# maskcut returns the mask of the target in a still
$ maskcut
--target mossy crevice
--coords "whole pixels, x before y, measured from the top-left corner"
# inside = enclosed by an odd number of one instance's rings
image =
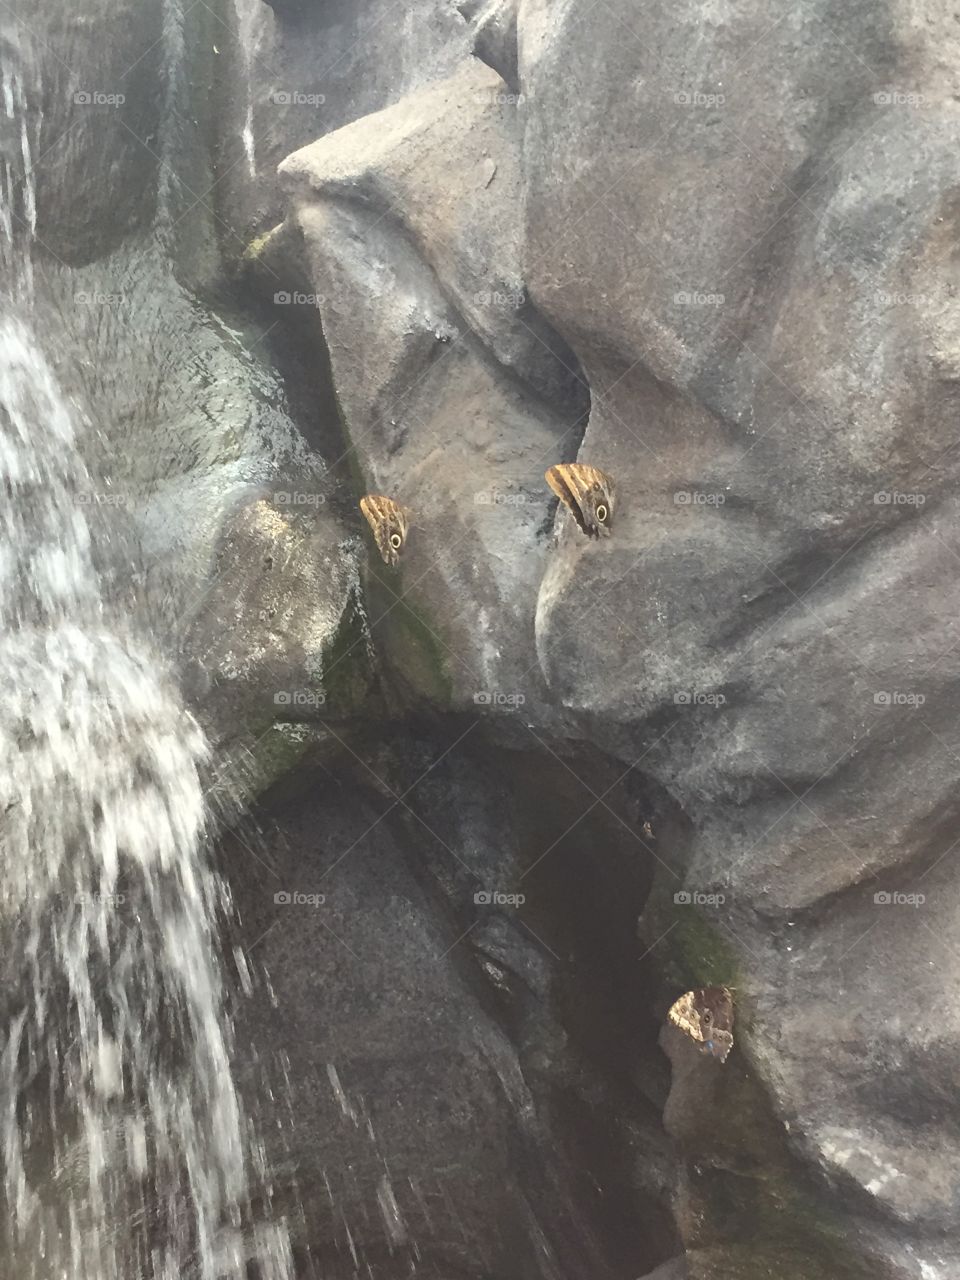
[[[453,700],[453,681],[449,671],[447,656],[432,627],[418,610],[405,600],[391,613],[392,631],[390,647],[391,666],[407,685],[442,708],[450,708]]]
[[[296,768],[316,741],[318,728],[307,724],[276,722],[258,737],[252,749],[251,783],[254,797],[258,796]]]
[[[741,971],[741,963],[734,948],[716,921],[711,919],[709,911],[691,904],[671,903],[667,910],[656,914],[658,936],[666,933],[661,965],[665,981],[681,989],[718,985],[736,988]]]
[[[831,1252],[829,1256],[787,1246],[771,1247],[751,1243],[724,1246],[690,1253],[687,1258],[689,1280],[878,1280],[877,1268],[863,1259],[854,1259],[848,1250]]]
[[[242,252],[241,261],[245,266],[253,266],[259,264],[267,252],[275,245],[284,224],[278,225],[259,235],[249,242]]]
[[[687,1246],[691,1280],[869,1280],[878,1275],[861,1244],[852,1242],[850,1221],[832,1199],[828,1187],[794,1154],[766,1083],[756,1073],[750,1056],[750,1022],[743,1007],[738,1007],[735,1053],[728,1062],[710,1075],[675,1076],[666,1114],[672,1116],[669,1128],[685,1164],[675,1205],[678,1226]],[[696,987],[722,985],[744,992],[750,988],[748,958],[739,952],[734,934],[724,927],[726,906],[689,903],[673,876],[657,878],[642,917],[641,933],[647,944],[654,944],[665,1000]],[[722,1122],[703,1127],[705,1108],[722,1118]]]
[[[324,650],[321,670],[314,683],[325,699],[325,715],[338,719],[357,714],[369,696],[373,683],[373,677],[369,661],[370,645],[366,622],[357,589],[351,589],[337,629],[330,643]]]

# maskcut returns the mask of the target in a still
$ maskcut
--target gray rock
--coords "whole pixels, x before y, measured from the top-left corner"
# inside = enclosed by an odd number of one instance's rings
[[[400,27],[392,0],[236,4],[236,25],[174,3],[142,21],[105,0],[81,18],[43,10],[53,47],[18,66],[30,114],[45,267],[37,311],[59,350],[74,342],[59,374],[101,433],[100,473],[127,499],[111,536],[144,573],[151,610],[182,655],[197,705],[227,756],[262,730],[273,777],[314,746],[366,750],[312,705],[276,704],[277,692],[324,691],[352,712],[366,693],[366,613],[388,692],[405,709],[487,713],[498,738],[565,761],[547,792],[520,769],[521,800],[500,814],[505,783],[481,751],[435,790],[426,780],[403,838],[378,827],[371,869],[349,861],[329,923],[361,959],[356,966],[312,916],[263,939],[287,1002],[276,1014],[277,1039],[299,1047],[291,1075],[306,1113],[322,1066],[320,1120],[290,1136],[312,1193],[327,1166],[357,1167],[304,1236],[331,1240],[329,1274],[350,1255],[346,1230],[384,1268],[422,1207],[382,1173],[384,1152],[406,1171],[441,1168],[456,1200],[424,1234],[444,1274],[638,1274],[653,1262],[604,1252],[609,1223],[568,1169],[579,1149],[550,1106],[559,1094],[609,1116],[619,1158],[602,1167],[632,1214],[670,1195],[678,1237],[660,1233],[661,1274],[712,1280],[943,1279],[957,1272],[960,1147],[951,1114],[959,1028],[952,1006],[957,652],[956,526],[955,25],[951,10],[805,1],[777,20],[762,4],[637,6],[610,0],[589,13],[539,0],[409,4]],[[207,292],[256,235],[248,258],[269,299],[296,286],[320,315],[355,474],[342,508],[265,354],[270,325],[294,338],[289,298],[256,334]],[[722,1075],[668,1044],[674,1082],[668,1099],[647,1025],[661,994],[614,996],[588,961],[646,903],[640,930],[674,995],[690,983],[727,980],[737,986],[738,1044]],[[523,873],[510,823],[550,845],[537,819],[567,787],[582,802],[566,817],[612,865],[592,875],[567,848],[539,882],[547,921],[565,927],[537,941],[501,914],[478,921],[455,961],[430,948],[469,924],[474,887]],[[577,454],[614,474],[620,495],[612,539],[593,546],[551,504],[542,471]],[[411,541],[396,574],[371,559],[359,608],[360,489],[386,490],[415,509]],[[320,855],[314,833],[329,829],[342,852],[382,811],[348,789],[344,811],[315,799],[293,818],[289,878]],[[656,804],[654,841],[641,834],[639,801],[619,821],[630,835],[597,830],[606,790],[624,769]],[[613,1107],[611,1077],[584,1070],[574,1028],[551,1007],[558,990],[592,1030],[630,1105]],[[270,926],[271,895],[237,878],[249,920]],[[537,1201],[509,1145],[519,1133],[543,1185]],[[299,488],[325,497],[322,509],[291,513],[277,496]],[[637,1098],[664,1115],[677,1158],[659,1146]],[[591,1219],[564,1261],[570,1203]],[[274,1015],[258,1007],[249,1042],[264,1050]],[[605,999],[620,1016],[595,1023],[582,1010]],[[123,104],[74,102],[80,92],[125,96]],[[679,890],[715,897],[701,909],[673,899]],[[477,1167],[449,1175],[467,1144]],[[332,1044],[341,1090],[325,1071]],[[427,823],[442,845],[421,848]]]
[[[5,90],[24,105],[25,139],[16,135],[8,112],[0,133],[5,157],[16,157],[10,168],[15,185],[33,186],[32,194],[14,205],[22,226],[31,221],[29,203],[35,203],[38,249],[52,262],[86,263],[120,246],[127,238],[147,229],[155,216],[164,97],[159,73],[165,48],[161,6],[146,13],[129,0],[95,0],[80,13],[68,11],[54,1],[41,0],[37,5],[9,7],[0,23],[0,48],[3,52]]]
[[[945,621],[955,610],[952,497],[956,468],[947,333],[951,311],[941,221],[958,177],[938,44],[955,47],[949,18],[937,16],[920,77],[874,9],[805,5],[772,28],[758,6],[706,23],[700,7],[646,15],[642,32],[625,4],[593,12],[589,42],[577,21],[530,2],[520,11],[521,84],[531,90],[524,136],[528,281],[534,302],[573,345],[594,395],[581,456],[615,475],[621,496],[614,539],[595,548],[567,525],[539,592],[537,647],[551,691],[579,717],[585,735],[638,755],[679,801],[697,833],[681,861],[690,888],[726,894],[726,909],[706,924],[738,952],[743,1009],[764,1009],[751,1046],[794,1143],[874,1213],[943,1229],[955,1218],[956,1170],[952,1139],[936,1121],[942,1067],[925,1047],[951,962],[938,942],[933,909],[926,929],[873,905],[877,889],[909,891],[950,848],[957,807],[950,725],[958,662]],[[937,1153],[917,1133],[917,1113],[877,1114],[878,1100],[898,1087],[908,1061],[911,1092]],[[880,950],[913,977],[901,980],[877,967]],[[955,1054],[958,1032],[939,1018],[946,1054]],[[646,929],[652,943],[668,915],[651,909]],[[602,77],[595,74],[597,44],[607,50]],[[689,57],[694,29],[702,57]]]
[[[607,1041],[624,1022],[616,1002],[632,1000],[623,979],[634,947],[632,902],[642,901],[643,882],[620,874],[637,861],[632,847],[617,850],[614,820],[600,819],[601,837],[614,843],[611,871],[590,893],[618,907],[607,916],[602,957],[622,954],[624,965],[589,963],[596,919],[583,910],[576,916],[553,881],[585,881],[598,833],[585,828],[565,836],[548,874],[522,878],[528,848],[563,835],[576,800],[562,796],[549,812],[565,768],[468,744],[452,752],[454,733],[416,734],[374,756],[354,740],[362,770],[338,767],[310,796],[275,808],[263,832],[244,826],[222,851],[242,924],[234,941],[247,957],[255,995],[239,1009],[244,1083],[254,1108],[286,1079],[290,1111],[265,1132],[278,1206],[301,1199],[306,1214],[297,1236],[323,1274],[336,1278],[353,1275],[353,1255],[384,1277],[402,1274],[415,1255],[418,1268],[446,1275],[521,1279],[637,1276],[675,1249],[658,1188],[624,1173],[632,1162],[667,1169],[668,1159],[654,1110],[608,1080],[594,1037]],[[523,905],[497,902],[492,895],[526,890]],[[378,780],[379,796],[367,790],[364,779]]]
[[[271,723],[313,718],[328,693],[333,717],[355,710],[364,693],[369,658],[359,586],[359,543],[338,517],[336,486],[296,429],[284,383],[254,349],[259,333],[234,328],[174,280],[162,254],[136,248],[115,253],[81,270],[46,272],[39,307],[47,319],[45,337],[60,354],[58,375],[85,418],[99,427],[83,441],[98,491],[93,497],[100,518],[105,574],[117,596],[127,597],[142,626],[162,636],[166,650],[181,666],[194,707],[224,759],[249,760],[253,742],[269,757],[264,777],[241,780],[247,794],[291,757],[285,750],[275,762],[266,734]],[[336,674],[328,690],[323,673]],[[288,692],[292,703],[274,702]]]
[[[526,690],[524,670],[540,668],[524,717],[553,746],[573,734],[640,768],[671,793],[687,821],[664,857],[642,930],[652,946],[680,921],[671,897],[678,888],[724,895],[723,910],[684,920],[661,953],[689,981],[736,980],[744,1027],[739,1048],[756,1074],[736,1113],[773,1099],[765,1135],[784,1147],[759,1196],[770,1205],[795,1183],[798,1154],[844,1192],[837,1208],[881,1275],[944,1274],[955,1246],[932,1241],[955,1218],[956,1160],[941,1104],[958,1032],[941,1014],[944,1060],[929,1051],[929,1030],[951,972],[939,903],[880,916],[875,891],[911,893],[927,874],[945,898],[957,808],[951,728],[958,659],[952,646],[955,330],[949,243],[956,172],[949,65],[957,43],[946,9],[919,35],[903,12],[811,1],[775,23],[760,5],[715,13],[696,5],[644,12],[616,2],[590,14],[524,0],[517,20],[518,78],[510,76],[510,6],[462,5],[476,53],[506,77],[500,119],[468,107],[473,87],[494,83],[473,66],[301,151],[282,166],[308,282],[322,295],[335,384],[366,484],[398,495],[421,513],[400,578],[437,645],[429,658],[386,636],[380,654],[410,698],[458,708],[472,687],[455,667],[483,673],[481,688]],[[575,356],[547,343],[591,387],[591,415],[579,456],[613,473],[620,493],[613,539],[593,546],[561,514],[555,548],[535,537],[552,516],[544,504],[493,539],[469,520],[469,557],[443,534],[463,519],[465,474],[534,493],[533,453],[553,440],[554,459],[571,456],[559,384],[549,387],[513,315],[501,326],[477,310],[478,265],[508,285],[515,280]],[[694,1251],[703,1275],[803,1274],[802,1263],[708,1244]],[[467,403],[510,425],[508,452],[495,460],[483,427],[452,435]],[[690,1202],[709,1210],[736,1184],[728,1150]],[[550,407],[536,433],[528,406],[505,419],[503,397],[516,395],[518,378]],[[478,226],[464,214],[477,162],[491,196]],[[480,939],[490,964],[507,965],[503,939]],[[881,943],[905,977],[879,977]],[[423,545],[440,546],[438,572],[417,558]],[[834,1263],[837,1274],[857,1273],[856,1249]],[[535,628],[522,607],[536,588]],[[696,1245],[693,1210],[681,1226]]]
[[[464,16],[473,23],[474,37],[473,51],[479,59],[495,69],[515,93],[519,96],[518,75],[517,27],[519,0],[462,0],[459,7]]]
[[[550,350],[543,323],[527,315],[519,252],[519,183],[515,110],[500,101],[504,84],[492,70],[473,60],[452,78],[294,154],[280,169],[292,203],[290,216],[302,234],[303,289],[319,294],[336,389],[364,487],[400,500],[414,511],[413,529],[397,575],[380,573],[371,612],[388,664],[411,691],[450,706],[482,704],[510,708],[543,702],[532,645],[533,605],[546,551],[544,536],[549,497],[542,471],[565,450],[581,407],[567,363]]]
[[[218,132],[222,216],[247,241],[275,226],[284,214],[283,196],[275,177],[277,165],[290,153],[341,127],[399,101],[409,93],[447,76],[471,53],[473,32],[452,0],[405,0],[401,16],[393,0],[284,0],[271,7],[259,0],[235,0],[236,19],[220,30],[218,42],[222,57],[222,125]]]
[[[320,667],[336,670],[336,705],[355,707],[365,691],[368,654],[357,577],[359,544],[337,517],[336,485],[294,421],[309,382],[288,353],[283,373],[271,368],[271,333],[295,308],[273,309],[267,319],[241,311],[226,287],[224,262],[244,248],[214,207],[210,132],[217,99],[197,96],[192,85],[216,80],[217,59],[229,56],[228,31],[220,51],[211,10],[173,0],[144,22],[134,21],[125,4],[98,0],[79,17],[43,12],[17,30],[4,63],[4,88],[25,128],[10,139],[11,246],[0,245],[0,268],[24,250],[31,203],[35,198],[38,218],[30,311],[36,334],[54,356],[60,385],[91,429],[78,432],[97,491],[83,497],[94,506],[104,579],[180,666],[189,692],[227,771],[254,752],[256,769],[237,783],[246,794],[287,767],[311,736],[301,729],[280,728],[285,741],[275,744],[270,722],[288,725],[291,710],[273,702],[278,692],[317,694]],[[330,446],[333,436],[311,404],[313,444]],[[261,517],[269,500],[276,505],[274,535]],[[277,571],[262,571],[272,535]],[[31,26],[46,32],[45,40],[28,39]]]
[[[415,254],[432,272],[436,285],[458,311],[460,324],[470,330],[508,371],[524,378],[548,401],[567,399],[577,383],[561,359],[566,350],[528,309],[522,271],[521,185],[518,118],[515,104],[500,75],[475,61],[468,61],[450,78],[404,98],[398,105],[352,124],[286,158],[278,173],[297,216],[314,204],[345,206],[353,213],[372,210],[383,233],[378,247],[383,255],[383,237],[398,239],[393,223],[402,209],[401,226]],[[323,308],[335,360],[339,345],[334,308],[344,303],[327,288]],[[325,279],[320,237],[307,233],[311,279]],[[453,340],[461,331],[444,333],[442,317],[436,317],[434,340]]]
[[[240,507],[225,526],[214,569],[184,646],[193,666],[208,682],[198,697],[203,716],[228,759],[255,737],[258,747],[275,722],[287,728],[254,754],[260,766],[242,789],[255,794],[285,770],[319,736],[305,731],[329,719],[336,722],[356,713],[366,693],[367,638],[360,594],[358,540],[344,538],[337,519],[314,504],[295,503],[295,497],[324,497],[322,486],[308,489],[303,478],[294,489],[280,489]]]
[[[649,1273],[643,1280],[689,1280],[690,1274],[688,1263],[684,1258],[669,1262]]]

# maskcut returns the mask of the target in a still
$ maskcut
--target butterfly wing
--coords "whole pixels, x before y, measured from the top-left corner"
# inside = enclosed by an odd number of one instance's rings
[[[581,531],[589,537],[609,536],[615,499],[613,482],[605,473],[594,467],[575,463],[553,465],[546,473],[545,478],[549,486],[571,513]]]
[[[407,537],[409,511],[384,495],[365,495],[360,501],[360,509],[367,520],[373,533],[381,557],[386,564],[396,565]]]
[[[696,1042],[701,1051],[725,1061],[733,1045],[734,1010],[732,993],[727,987],[711,987],[684,993],[668,1011],[668,1020]]]

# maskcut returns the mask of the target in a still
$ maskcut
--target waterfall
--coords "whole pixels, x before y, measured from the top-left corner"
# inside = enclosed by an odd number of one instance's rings
[[[79,445],[91,427],[64,392],[35,322],[30,248],[37,218],[29,150],[35,143],[20,79],[6,71],[0,84],[3,124],[19,141],[19,154],[6,151],[0,175],[0,485],[0,931],[7,980],[0,999],[0,1192],[3,1203],[0,1273],[4,1280],[241,1280],[254,1259],[264,1280],[288,1280],[291,1254],[283,1223],[257,1222],[267,1193],[250,1178],[264,1158],[241,1105],[231,1071],[232,1031],[226,1009],[216,930],[229,898],[206,857],[208,818],[201,778],[208,745],[150,641],[112,605],[98,567],[110,547],[103,535],[121,498],[86,468]]]
[[[240,57],[243,63],[246,105],[244,122],[241,133],[249,176],[254,180],[257,175],[256,145],[253,128],[254,122],[253,88],[254,84],[253,62],[255,58],[259,35],[266,10],[261,0],[235,0]]]
[[[184,28],[186,19],[183,0],[162,0],[162,39],[164,75],[164,103],[160,133],[157,199],[157,236],[165,248],[170,247],[182,194],[177,159],[181,142],[184,90],[186,45]]]
[[[33,268],[29,247],[36,234],[37,221],[35,176],[33,166],[38,147],[42,116],[38,109],[32,113],[27,110],[24,74],[12,59],[2,58],[0,62],[0,173],[0,265],[8,279],[21,283],[29,297],[33,289]],[[0,54],[7,42],[0,30]]]

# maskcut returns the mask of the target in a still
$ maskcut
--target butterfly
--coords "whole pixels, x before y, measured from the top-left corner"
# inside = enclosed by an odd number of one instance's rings
[[[733,1046],[734,1005],[731,989],[720,986],[713,986],[689,992],[680,997],[668,1011],[668,1020],[697,1043],[702,1053],[708,1053],[724,1062]]]
[[[396,565],[406,540],[411,512],[388,497],[381,495],[368,494],[361,498],[359,505],[362,513],[368,522],[375,538],[377,547],[385,564]]]
[[[610,477],[598,469],[582,464],[572,463],[555,465],[549,468],[545,476],[548,485],[572,514],[582,532],[590,537],[609,536],[615,501],[614,484]]]

